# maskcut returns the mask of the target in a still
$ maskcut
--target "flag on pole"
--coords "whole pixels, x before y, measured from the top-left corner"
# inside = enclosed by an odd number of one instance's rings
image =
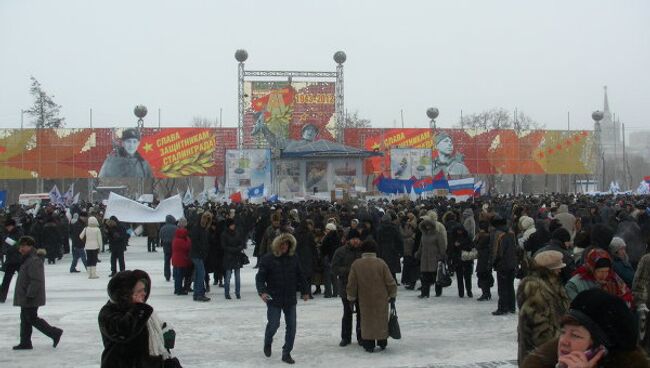
[[[279,202],[278,201],[278,196],[279,195],[275,194],[270,197],[269,197],[267,201],[271,203]]]
[[[480,181],[474,183],[474,196],[476,197],[480,197],[484,182],[482,180],[478,180]]]
[[[467,195],[472,197],[474,194],[474,178],[463,178],[465,179],[450,180],[448,181],[449,185],[450,194],[457,196]]]
[[[75,194],[73,200],[72,199],[72,204],[77,204],[79,201],[80,193],[76,193],[78,194]]]
[[[184,196],[182,201],[184,205],[188,205],[192,203],[193,201],[193,196],[189,187],[188,188]]]
[[[1,191],[0,192],[0,208],[4,208],[6,207],[6,203],[7,191],[5,190]]]
[[[49,192],[50,202],[55,203],[55,204],[60,202],[62,198],[61,194],[56,185],[54,185],[52,189]]]
[[[241,203],[242,199],[242,193],[239,191],[230,195],[230,200],[234,203]]]
[[[72,201],[74,197],[74,183],[72,183],[69,188],[64,194],[63,196],[63,200],[66,205],[68,205],[72,204]]]
[[[248,191],[248,198],[251,198],[262,197],[264,193],[264,184],[262,183],[261,185],[254,187],[249,188]]]

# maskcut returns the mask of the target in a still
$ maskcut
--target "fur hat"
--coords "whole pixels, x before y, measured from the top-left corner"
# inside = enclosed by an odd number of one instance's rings
[[[134,288],[138,281],[145,280],[145,290],[146,292],[145,301],[147,300],[151,289],[151,281],[149,276],[145,271],[139,270],[128,270],[119,272],[112,277],[107,286],[107,291],[110,299],[113,303],[124,306],[131,304],[131,298]]]
[[[596,224],[592,226],[591,234],[590,238],[593,245],[601,249],[608,250],[614,234],[612,230],[609,226],[602,224]]]
[[[636,349],[637,345],[638,330],[636,326],[635,317],[622,299],[618,297],[600,289],[591,289],[579,293],[571,303],[570,309],[568,315],[576,320],[589,331],[595,343],[594,345],[602,344],[609,349],[614,349],[630,351]]]
[[[10,218],[6,220],[4,224],[5,227],[10,226],[16,226],[16,221],[12,218]]]
[[[121,140],[134,139],[140,140],[140,136],[139,132],[135,129],[134,128],[130,128],[123,131],[122,130]]]
[[[546,268],[550,270],[560,269],[566,267],[566,265],[563,261],[563,255],[561,252],[554,250],[548,250],[537,253],[534,257],[534,260],[537,265]]]
[[[225,224],[226,228],[229,228],[230,226],[235,224],[235,221],[233,219],[229,218],[228,217],[225,221]]]

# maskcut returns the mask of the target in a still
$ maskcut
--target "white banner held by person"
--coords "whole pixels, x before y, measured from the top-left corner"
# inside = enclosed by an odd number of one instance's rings
[[[164,223],[167,215],[173,215],[177,220],[184,216],[181,198],[179,194],[161,201],[159,205],[154,209],[130,199],[111,192],[108,201],[105,213],[105,218],[112,216],[123,222],[140,223]]]

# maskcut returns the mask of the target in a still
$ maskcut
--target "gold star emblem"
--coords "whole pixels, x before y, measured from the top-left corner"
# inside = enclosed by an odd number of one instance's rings
[[[151,143],[147,143],[143,146],[143,150],[148,153],[152,151],[153,150],[152,145]]]

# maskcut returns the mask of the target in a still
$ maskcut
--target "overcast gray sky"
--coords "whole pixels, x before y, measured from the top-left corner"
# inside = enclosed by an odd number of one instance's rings
[[[250,55],[245,67],[252,70],[335,70],[332,53],[343,49],[349,57],[345,65],[345,108],[370,119],[375,127],[391,127],[403,108],[406,127],[426,127],[426,108],[433,105],[440,109],[439,126],[448,127],[457,122],[462,108],[465,115],[496,107],[522,110],[549,128],[566,129],[568,110],[571,114],[571,128],[592,128],[591,111],[602,108],[603,85],[608,85],[611,109],[630,127],[650,125],[647,109],[650,99],[650,0],[423,1],[345,0],[309,1],[198,1],[122,0],[102,1],[80,0],[0,0],[0,127],[19,127],[21,109],[30,107],[30,75],[35,76],[62,107],[69,128],[88,126],[89,108],[93,109],[94,127],[129,126],[134,124],[133,107],[141,103],[150,109],[145,125],[157,125],[157,108],[161,108],[162,126],[187,126],[196,114],[214,118],[223,107],[224,127],[237,125],[237,65],[233,55],[236,49],[245,48]]]

